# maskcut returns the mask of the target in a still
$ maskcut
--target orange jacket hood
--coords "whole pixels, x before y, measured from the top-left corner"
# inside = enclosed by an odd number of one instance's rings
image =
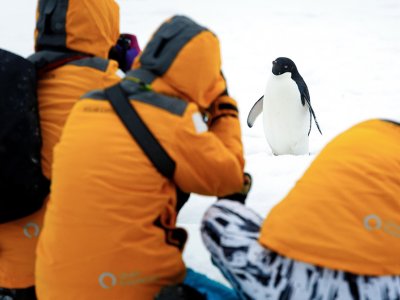
[[[43,50],[63,50],[67,49],[92,55],[107,58],[109,50],[117,41],[119,34],[119,7],[114,0],[39,0],[37,10],[37,20],[35,32],[35,47],[36,51]]]
[[[189,18],[182,16],[175,16],[164,22],[154,34],[152,38],[140,56],[136,60],[134,64],[134,69],[143,69],[149,71],[154,74],[156,78],[151,85],[154,90],[161,93],[182,98],[195,103],[203,108],[208,108],[213,101],[226,90],[226,84],[221,72],[221,64],[220,47],[218,39],[214,34],[207,29],[197,24]]]
[[[400,193],[400,125],[375,119],[362,122],[345,131],[332,140],[320,153],[287,196],[271,210],[263,225],[260,238],[262,244],[290,258],[337,270],[341,270],[364,275],[389,275],[400,274],[399,254],[400,250],[400,219],[399,215],[400,205],[399,197]]]

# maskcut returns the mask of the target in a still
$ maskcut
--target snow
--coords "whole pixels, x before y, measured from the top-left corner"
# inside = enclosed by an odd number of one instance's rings
[[[361,121],[371,118],[384,118],[400,120],[400,2],[396,0],[338,0],[334,1],[294,0],[275,1],[271,0],[206,0],[198,1],[176,0],[119,0],[121,15],[121,32],[136,33],[142,48],[160,23],[174,14],[184,14],[212,30],[220,38],[224,73],[227,79],[230,94],[238,101],[241,119],[247,171],[251,173],[254,181],[252,190],[248,197],[247,204],[263,216],[287,193],[325,144],[340,132]],[[253,128],[248,128],[246,124],[247,115],[254,103],[263,93],[271,68],[271,61],[280,56],[289,57],[295,62],[310,91],[312,104],[323,132],[321,137],[314,125],[310,138],[310,156],[273,156],[264,138],[261,119],[257,120]],[[33,32],[35,17],[36,1],[30,0],[7,1],[2,0],[0,6],[0,47],[26,56],[33,52]],[[209,256],[202,244],[198,228],[203,213],[216,198],[192,195],[179,217],[179,223],[189,231],[190,237],[184,253],[187,265],[216,279],[225,282],[215,267],[210,263]]]

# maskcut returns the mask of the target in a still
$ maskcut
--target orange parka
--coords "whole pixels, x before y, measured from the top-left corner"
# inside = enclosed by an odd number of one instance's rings
[[[400,275],[400,124],[378,120],[369,120],[356,125],[338,136],[325,147],[287,196],[273,208],[263,224],[260,241],[264,245],[290,258],[337,270],[341,270],[364,275]]]
[[[41,123],[42,143],[42,168],[46,177],[51,178],[52,173],[53,147],[58,142],[62,129],[70,110],[79,97],[88,91],[93,89],[106,87],[120,80],[115,74],[118,68],[116,63],[106,60],[110,47],[115,43],[119,35],[119,8],[113,0],[84,0],[46,1],[40,0],[38,4],[37,17],[37,25],[35,33],[36,48],[37,52],[31,58],[40,69],[38,87],[39,108]],[[45,205],[41,210],[28,217],[12,222],[0,225],[0,287],[13,288],[24,288],[34,285],[34,274],[35,252],[38,236],[42,227],[42,222],[45,209]]]
[[[160,174],[130,135],[113,110],[103,91],[95,91],[88,94],[75,105],[66,124],[60,143],[56,146],[53,170],[52,194],[45,220],[45,227],[39,241],[37,267],[37,289],[40,299],[129,299],[152,300],[161,287],[170,284],[181,282],[185,275],[185,268],[181,253],[185,237],[184,232],[176,227],[177,186],[184,191],[208,195],[224,195],[239,191],[243,183],[243,158],[240,128],[235,101],[227,95],[225,81],[222,76],[219,43],[214,34],[185,17],[177,16],[164,23],[154,35],[121,85],[125,93],[153,134],[177,165],[172,181]],[[208,129],[200,112],[206,108],[210,113],[210,121]]]

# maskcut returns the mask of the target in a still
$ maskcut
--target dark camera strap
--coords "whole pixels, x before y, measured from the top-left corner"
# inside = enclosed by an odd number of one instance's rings
[[[168,154],[158,141],[138,114],[135,108],[131,104],[129,100],[124,93],[120,85],[117,84],[106,89],[105,93],[112,106],[131,135],[159,172],[166,177],[170,179],[173,179],[175,168],[175,162]]]

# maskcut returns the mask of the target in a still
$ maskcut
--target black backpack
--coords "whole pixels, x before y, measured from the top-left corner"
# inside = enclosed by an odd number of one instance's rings
[[[31,61],[10,52],[0,49],[0,223],[4,223],[30,215],[41,208],[45,198],[49,192],[50,181],[43,175],[41,165],[41,138],[36,90],[37,84],[37,78],[35,65]]]

